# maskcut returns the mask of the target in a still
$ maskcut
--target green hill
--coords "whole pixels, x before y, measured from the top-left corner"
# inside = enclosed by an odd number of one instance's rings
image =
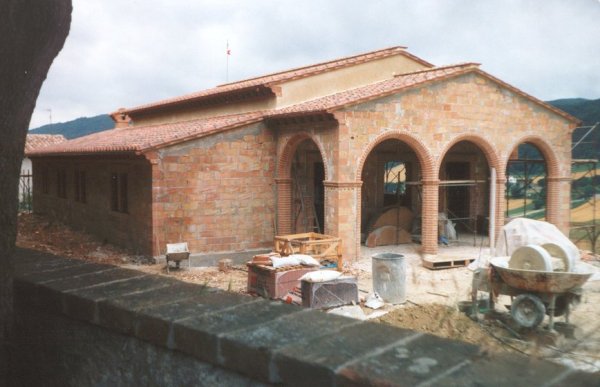
[[[591,126],[600,121],[600,99],[592,100],[576,98],[570,99],[561,99],[552,101],[548,101],[548,103],[582,120],[582,126]],[[573,158],[584,159],[600,159],[600,125],[596,129],[585,138],[573,151]],[[576,144],[590,129],[582,128],[574,131],[573,136],[573,144]]]
[[[30,133],[37,134],[62,134],[68,139],[80,137],[93,133],[113,128],[114,124],[109,115],[104,114],[92,117],[82,117],[68,122],[51,124],[46,125],[30,130]],[[600,99],[592,100],[577,98],[561,99],[550,101],[548,103],[582,120],[582,126],[592,125],[600,121]],[[600,126],[589,135],[585,139],[581,144],[574,149],[573,158],[591,158],[600,159]],[[587,129],[577,129],[573,134],[573,145],[587,132]]]
[[[68,122],[51,124],[46,125],[30,130],[29,133],[34,134],[62,134],[66,139],[71,139],[106,130],[114,127],[114,123],[109,115],[104,114],[92,117],[82,117]]]

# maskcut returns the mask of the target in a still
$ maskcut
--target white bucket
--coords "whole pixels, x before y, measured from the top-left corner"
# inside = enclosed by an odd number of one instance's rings
[[[402,304],[406,302],[406,264],[404,256],[400,254],[390,253],[380,253],[372,256],[372,270],[373,290],[381,296],[385,302],[393,304]]]

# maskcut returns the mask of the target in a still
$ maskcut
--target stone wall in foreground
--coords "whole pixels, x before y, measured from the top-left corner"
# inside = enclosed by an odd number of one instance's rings
[[[16,257],[15,300],[16,319],[15,334],[11,343],[13,353],[10,360],[14,375],[14,385],[80,386],[159,385],[195,385],[236,386],[273,384],[318,386],[323,385],[437,385],[486,386],[509,385],[582,386],[596,384],[599,376],[575,371],[560,365],[516,355],[492,355],[481,352],[476,346],[374,323],[363,322],[272,301],[219,291],[199,285],[185,283],[163,276],[148,275],[137,271],[73,260],[26,250],[18,250]]]

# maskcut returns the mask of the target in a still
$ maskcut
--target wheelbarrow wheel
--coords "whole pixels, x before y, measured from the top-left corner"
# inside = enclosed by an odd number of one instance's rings
[[[511,314],[516,323],[521,326],[527,328],[535,328],[543,321],[546,311],[546,309],[543,303],[537,296],[530,294],[522,294],[514,298],[511,307]]]

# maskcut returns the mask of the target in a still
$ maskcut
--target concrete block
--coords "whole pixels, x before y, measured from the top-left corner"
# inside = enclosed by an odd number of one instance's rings
[[[527,385],[531,386],[544,385],[557,385],[564,386],[587,385],[568,382],[563,380],[556,384],[547,383],[548,381],[559,378],[569,370],[567,367],[518,354],[499,354],[478,356],[458,367],[452,372],[448,373],[441,377],[436,378],[434,385],[488,385],[493,386],[506,384],[509,376],[513,380],[518,381],[517,385]],[[599,375],[595,375],[595,383],[587,384],[589,386],[597,384]],[[585,380],[580,373],[576,379],[580,381]]]
[[[435,379],[465,362],[479,353],[479,347],[462,342],[444,339],[431,335],[421,335],[411,340],[394,344],[394,340],[390,340],[388,349],[372,356],[365,357],[359,361],[339,369],[336,378],[336,385],[345,386],[384,384],[392,384],[396,381],[402,380],[403,384],[412,386],[435,381],[434,385],[444,385]]]
[[[195,294],[190,298],[165,304],[149,306],[138,311],[135,331],[135,335],[144,340],[160,345],[168,346],[173,349],[174,343],[169,341],[169,333],[173,322],[200,316],[206,313],[220,310],[255,301],[257,300],[251,297],[219,291],[209,288],[204,288],[205,291]]]
[[[104,326],[123,333],[133,333],[139,310],[150,306],[173,302],[192,297],[203,287],[199,285],[184,283],[168,278],[163,278],[164,282],[163,286],[153,288],[149,290],[108,299],[98,302],[98,322]]]
[[[257,327],[281,316],[299,312],[299,308],[294,306],[266,300],[258,299],[254,302],[239,305],[235,307],[187,319],[174,323],[174,336],[175,348],[203,360],[216,364],[221,364],[222,360],[219,356],[220,339],[228,333],[245,328]]]
[[[314,282],[301,281],[302,301],[302,306],[317,309],[323,309],[355,303],[358,303],[358,288],[356,278],[352,277],[344,277],[329,281],[312,283]]]
[[[367,354],[395,342],[415,336],[415,332],[375,323],[361,323],[340,329],[336,334],[330,335],[313,340],[299,342],[294,345],[288,346],[275,353],[274,360],[278,374],[284,385],[296,386],[317,385],[334,385],[335,375],[337,369],[354,360],[362,358]]]
[[[99,301],[163,286],[165,280],[159,277],[140,274],[140,276],[106,283],[92,287],[72,290],[64,293],[64,313],[73,318],[91,322],[98,322],[97,305]]]
[[[224,335],[221,341],[221,353],[225,367],[233,369],[261,380],[273,383],[282,382],[272,366],[272,356],[279,350],[302,341],[307,341],[330,335],[335,335],[342,328],[359,323],[355,320],[338,316],[327,317],[323,312],[305,309],[297,313],[287,315],[258,326],[254,326]]]

